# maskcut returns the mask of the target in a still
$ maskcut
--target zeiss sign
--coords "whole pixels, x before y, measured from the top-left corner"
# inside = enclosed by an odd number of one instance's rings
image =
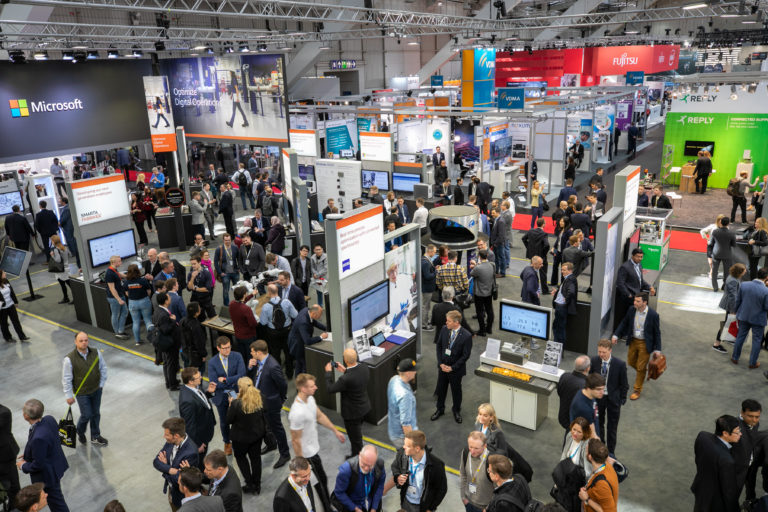
[[[524,110],[525,100],[524,88],[499,88],[497,94],[497,105],[499,110]]]

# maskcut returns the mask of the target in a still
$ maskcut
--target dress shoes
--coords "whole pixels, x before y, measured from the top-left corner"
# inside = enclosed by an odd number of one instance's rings
[[[454,412],[453,415],[456,422],[456,423],[461,424],[463,420],[459,412]]]
[[[261,454],[264,455],[272,451],[277,449],[277,446],[275,445],[273,446],[266,446],[261,450]]]
[[[630,400],[636,400],[640,398],[640,392],[638,391],[634,391],[630,396]]]
[[[731,362],[736,365],[738,364],[738,360],[737,360],[733,358],[731,358]]]
[[[751,369],[755,369],[759,368],[761,364],[760,362],[757,362],[753,365],[749,365],[748,368]]]
[[[232,444],[230,443],[225,443],[224,449],[225,455],[232,455]]]
[[[444,414],[444,413],[445,412],[437,410],[439,411],[434,411],[436,412],[430,417],[431,421],[435,421]]]
[[[290,459],[290,457],[286,456],[280,456],[276,463],[273,466],[274,469],[277,469],[285,465]]]

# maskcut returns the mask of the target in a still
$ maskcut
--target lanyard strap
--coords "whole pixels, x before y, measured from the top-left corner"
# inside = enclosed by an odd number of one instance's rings
[[[472,471],[472,458],[470,454],[469,460],[469,464],[470,474],[473,474],[471,482],[475,484],[477,475],[486,459],[488,454],[488,450],[486,449],[483,454],[483,456],[476,470]]]

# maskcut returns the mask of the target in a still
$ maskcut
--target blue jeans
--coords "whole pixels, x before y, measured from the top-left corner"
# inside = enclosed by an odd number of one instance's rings
[[[560,304],[554,303],[555,312],[553,326],[553,335],[554,341],[565,344],[566,340],[566,328],[568,313],[566,304]]]
[[[508,242],[503,245],[495,246],[494,251],[496,267],[496,272],[503,276],[506,274],[506,269],[508,265],[510,255],[509,242]]]
[[[317,304],[321,306],[323,306],[323,292],[316,290],[317,296]]]
[[[530,227],[532,230],[535,226],[535,225],[537,218],[542,217],[543,217],[543,209],[540,207],[532,207],[531,210],[531,223]]]
[[[475,506],[468,502],[465,506],[465,512],[483,512],[483,509]]]
[[[91,435],[91,440],[100,436],[100,430],[99,426],[100,418],[100,406],[102,394],[102,390],[100,387],[98,390],[89,395],[78,395],[75,397],[80,410],[80,417],[77,423],[77,432],[84,435],[88,424],[90,421]]]
[[[230,301],[229,294],[230,286],[235,284],[239,279],[239,273],[235,272],[235,273],[221,273],[222,289],[223,305],[228,306]]]
[[[250,185],[244,189],[246,190],[240,189],[240,196],[242,204],[243,209],[246,210],[246,197],[250,202],[250,206],[252,210],[256,208],[254,201],[254,199]]]
[[[107,300],[110,306],[111,314],[111,322],[114,334],[124,334],[125,325],[128,313],[128,305],[124,302],[121,306],[116,299],[112,297],[107,297]]]
[[[732,356],[734,360],[738,361],[740,357],[743,345],[750,330],[752,331],[752,345],[749,362],[752,367],[757,363],[762,343],[765,326],[757,325],[742,321],[738,321],[738,325],[739,329],[737,337],[734,344]]]
[[[152,321],[152,305],[149,296],[138,300],[130,300],[128,304],[128,308],[130,312],[132,320],[132,328],[134,337],[137,344],[140,340],[140,332],[141,322],[143,318],[148,333],[154,327]]]

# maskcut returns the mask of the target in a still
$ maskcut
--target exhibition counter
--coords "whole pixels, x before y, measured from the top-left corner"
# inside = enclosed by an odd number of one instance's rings
[[[159,249],[171,249],[178,250],[179,245],[177,235],[176,223],[173,212],[167,214],[155,216],[157,228],[158,244]],[[194,245],[194,235],[191,220],[193,215],[184,213],[182,217],[184,228],[185,242],[188,247]]]
[[[96,326],[112,333],[111,312],[109,304],[107,300],[108,292],[106,283],[102,283],[90,282],[91,291],[96,319]],[[90,314],[86,295],[84,279],[81,277],[70,277],[70,282],[76,317],[76,320],[93,325]],[[130,313],[126,320],[126,326],[132,325]]]
[[[399,346],[389,342],[385,342],[380,346],[386,350],[382,356],[373,356],[360,363],[368,366],[370,371],[368,386],[368,394],[371,404],[371,411],[365,416],[365,421],[371,424],[379,424],[385,419],[388,413],[387,390],[388,383],[392,376],[397,375],[397,365],[401,360],[409,358],[416,359],[416,335],[414,334]],[[324,376],[326,364],[332,361],[333,357],[332,341],[325,340],[305,348],[307,372],[318,377]],[[317,404],[329,409],[336,410],[336,395],[328,393],[325,378],[321,377],[316,382],[318,388],[314,395]],[[415,380],[412,387],[416,387]]]

